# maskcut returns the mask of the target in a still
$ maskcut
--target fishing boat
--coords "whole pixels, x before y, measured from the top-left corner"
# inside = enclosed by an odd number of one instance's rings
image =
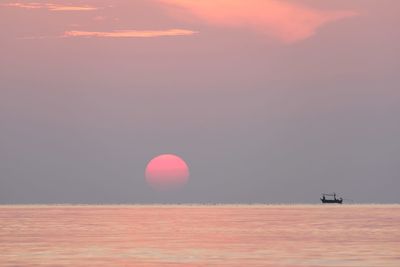
[[[325,204],[341,204],[343,203],[343,199],[341,198],[336,198],[336,193],[328,194],[323,193],[321,198],[319,199]]]

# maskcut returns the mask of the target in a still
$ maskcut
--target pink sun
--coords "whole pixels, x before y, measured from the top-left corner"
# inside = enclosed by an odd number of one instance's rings
[[[153,188],[157,190],[166,190],[175,189],[179,188],[183,186],[187,183],[189,176],[189,170],[188,166],[185,161],[181,158],[175,155],[171,154],[164,154],[156,157],[151,160],[148,164],[146,168],[145,175],[147,183]]]

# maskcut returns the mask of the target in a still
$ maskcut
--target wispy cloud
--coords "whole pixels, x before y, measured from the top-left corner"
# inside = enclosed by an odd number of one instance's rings
[[[172,8],[177,8],[183,10],[186,15],[196,18],[208,24],[223,27],[227,27],[246,28],[266,35],[279,40],[285,43],[292,43],[306,39],[314,35],[318,29],[328,23],[350,17],[357,16],[356,12],[348,10],[335,10],[337,11],[320,10],[307,6],[281,0],[204,0],[200,1],[196,0],[158,0],[167,4]],[[181,16],[183,12],[178,12],[176,16]]]
[[[2,6],[9,7],[28,9],[45,9],[51,11],[88,11],[97,10],[98,8],[93,6],[85,5],[66,5],[47,3],[39,3],[35,2],[25,3],[16,2],[12,3],[9,3],[1,4]]]
[[[169,29],[167,30],[147,30],[143,31],[137,30],[131,30],[111,31],[107,32],[91,31],[66,31],[62,37],[88,37],[111,38],[147,38],[156,37],[179,36],[183,36],[192,35],[198,32],[195,31],[182,29]]]

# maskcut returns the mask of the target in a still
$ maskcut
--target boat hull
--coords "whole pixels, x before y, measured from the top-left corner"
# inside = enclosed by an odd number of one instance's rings
[[[327,204],[342,204],[343,202],[343,200],[341,199],[335,199],[333,200],[323,199],[322,198],[320,199],[322,203]]]

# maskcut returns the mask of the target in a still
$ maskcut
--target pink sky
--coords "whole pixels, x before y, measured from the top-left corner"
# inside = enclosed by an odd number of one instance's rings
[[[277,39],[285,43],[292,43],[306,39],[314,35],[318,29],[328,23],[347,18],[357,16],[357,12],[353,10],[321,10],[297,3],[272,0],[267,1],[263,0],[250,0],[246,1],[236,0],[219,0],[207,1],[185,0],[162,0],[161,2],[168,4],[182,11],[187,18],[194,17],[211,25],[222,27],[237,28],[244,28],[267,35],[267,37]]]
[[[165,16],[182,23],[189,21],[206,24],[222,28],[245,29],[264,35],[268,38],[275,39],[284,43],[294,43],[311,37],[316,34],[317,30],[327,24],[344,19],[359,16],[358,10],[344,8],[329,10],[320,9],[294,2],[271,0],[267,1],[261,0],[251,0],[247,1],[231,0],[198,1],[186,0],[161,0],[159,1],[149,1],[153,8],[161,9]],[[64,29],[59,30],[65,32],[65,36],[72,37],[153,37],[189,35],[195,33],[195,29],[174,29],[156,28],[138,29],[135,24],[122,26],[117,22],[127,17],[120,17],[118,5],[103,5],[101,0],[99,5],[79,1],[76,5],[48,2],[10,1],[0,5],[5,9],[25,9],[34,12],[40,10],[45,10],[49,12],[70,13],[70,18],[74,19],[78,17],[77,13],[88,11],[90,18],[82,15],[80,20],[73,20],[69,25],[64,25]],[[83,27],[89,23],[84,20],[108,21],[108,25],[116,27],[112,30],[97,30]],[[138,2],[134,2],[125,7],[135,11]],[[72,25],[80,29],[69,29]],[[151,12],[151,10],[143,9],[143,12]],[[101,25],[92,25],[97,29]],[[41,16],[46,16],[43,12]]]
[[[104,203],[102,196],[116,202],[186,202],[266,202],[273,201],[311,202],[315,192],[336,191],[361,201],[392,202],[398,199],[400,184],[398,177],[400,122],[399,64],[400,31],[400,0],[339,0],[331,1],[309,0],[142,0],[12,1],[5,0],[0,2],[0,182],[0,202],[71,202],[71,196],[79,202]],[[144,178],[145,167],[149,160],[160,154],[179,154],[190,166],[191,182],[177,195],[159,196],[149,189]]]

